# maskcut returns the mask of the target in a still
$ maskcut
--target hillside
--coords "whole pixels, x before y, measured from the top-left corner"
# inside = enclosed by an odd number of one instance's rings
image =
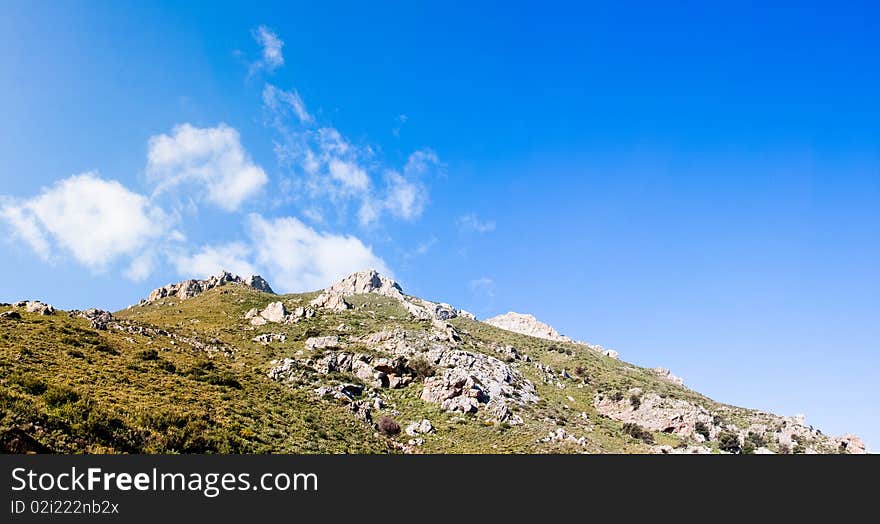
[[[64,312],[36,301],[3,305],[0,318],[0,446],[6,452],[115,453],[593,453],[863,453],[864,447],[857,436],[829,437],[797,419],[721,404],[690,390],[666,370],[640,368],[614,358],[615,352],[569,340],[542,323],[536,337],[512,331],[532,329],[520,316],[503,330],[452,306],[409,296],[394,282],[373,272],[360,272],[313,294],[276,295],[260,277],[242,279],[225,273],[204,281],[187,281],[155,290],[137,305],[112,314],[98,310]]]

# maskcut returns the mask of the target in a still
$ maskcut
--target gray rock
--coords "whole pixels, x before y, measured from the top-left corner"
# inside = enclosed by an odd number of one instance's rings
[[[308,350],[333,349],[341,347],[339,337],[335,335],[328,335],[330,336],[312,337],[305,341],[305,348]]]
[[[43,315],[51,315],[55,314],[55,309],[52,305],[44,303],[40,301],[28,301],[23,304],[27,312],[36,313]]]
[[[244,285],[260,291],[274,294],[268,283],[260,276],[254,275],[245,279],[224,270],[217,275],[201,280],[192,279],[170,284],[153,290],[144,303],[151,303],[166,298],[177,298],[183,300],[194,297],[211,289],[231,283]]]

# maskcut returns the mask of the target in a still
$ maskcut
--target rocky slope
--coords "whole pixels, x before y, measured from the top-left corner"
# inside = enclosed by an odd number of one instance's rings
[[[865,447],[856,436],[829,437],[795,417],[787,417],[721,404],[684,387],[666,368],[643,369],[611,357],[612,351],[570,340],[529,315],[509,314],[482,322],[456,307],[407,295],[397,283],[373,271],[364,270],[315,293],[276,296],[260,277],[245,279],[226,273],[204,280],[191,280],[159,288],[138,305],[116,313],[94,309],[64,312],[38,301],[25,301],[0,308],[0,447],[12,452],[174,452],[421,453],[863,453]]]

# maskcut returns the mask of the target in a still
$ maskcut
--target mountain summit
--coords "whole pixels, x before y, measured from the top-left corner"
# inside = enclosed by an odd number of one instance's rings
[[[665,368],[641,368],[611,357],[603,348],[575,342],[530,315],[509,313],[481,322],[455,306],[408,295],[395,281],[372,270],[351,274],[326,288],[309,293],[276,295],[261,277],[243,278],[224,272],[203,280],[188,280],[158,288],[137,305],[115,313],[94,309],[65,312],[35,300],[3,305],[0,320],[0,452],[177,453],[472,453],[865,453],[864,443],[854,435],[831,437],[805,423],[803,417],[786,417],[720,403],[689,389]]]

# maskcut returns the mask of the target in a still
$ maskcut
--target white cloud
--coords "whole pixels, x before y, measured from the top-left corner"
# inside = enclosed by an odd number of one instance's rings
[[[468,288],[473,292],[482,294],[488,297],[494,297],[495,285],[494,280],[488,277],[480,277],[482,278],[475,279],[468,282]]]
[[[252,255],[252,249],[243,242],[234,242],[228,244],[216,246],[204,246],[197,253],[180,255],[174,261],[178,273],[189,278],[204,278],[218,274],[222,269],[244,277],[259,273],[249,260]]]
[[[148,146],[147,176],[156,185],[155,194],[163,193],[182,184],[193,184],[201,186],[204,197],[210,202],[227,211],[238,210],[245,200],[255,195],[268,181],[267,175],[260,166],[255,165],[241,144],[238,131],[224,124],[209,128],[197,128],[188,123],[174,126],[171,135],[163,134],[151,137]]]
[[[429,199],[429,191],[424,181],[431,172],[442,172],[443,167],[436,153],[429,149],[418,150],[409,155],[402,169],[388,169],[376,160],[374,148],[352,144],[338,129],[328,126],[314,126],[314,118],[306,111],[305,105],[296,91],[283,91],[267,83],[263,91],[264,110],[269,117],[266,123],[280,133],[274,144],[274,151],[282,167],[291,169],[291,177],[283,179],[282,185],[288,198],[294,200],[303,199],[304,207],[313,213],[326,203],[342,217],[347,212],[346,203],[353,201],[357,204],[357,220],[363,226],[375,225],[384,215],[410,221],[420,218]],[[402,123],[408,120],[404,114],[397,119]]]
[[[264,25],[261,25],[251,32],[253,37],[261,47],[261,60],[254,62],[251,66],[250,73],[252,74],[259,69],[264,69],[271,72],[280,67],[284,64],[284,58],[282,50],[284,43],[274,32]]]
[[[11,227],[18,237],[24,240],[44,259],[50,259],[55,248],[70,254],[80,263],[95,270],[104,270],[111,263],[124,256],[142,255],[152,242],[170,234],[170,218],[160,209],[152,205],[146,197],[128,190],[117,181],[105,180],[90,172],[67,178],[46,189],[39,195],[25,201],[8,201],[0,207],[0,215]],[[133,278],[142,277],[147,262],[137,262],[129,272]]]
[[[387,191],[384,206],[393,216],[407,220],[413,220],[421,215],[428,199],[427,189],[420,182],[414,182],[393,171],[389,171],[386,175]]]
[[[151,273],[155,264],[155,253],[149,250],[134,258],[133,258],[130,264],[123,274],[132,281],[144,281]]]
[[[335,180],[339,181],[344,187],[359,191],[365,191],[369,186],[369,179],[365,170],[354,163],[333,158],[329,161],[328,166],[330,176]]]
[[[493,221],[483,221],[474,213],[461,216],[457,221],[458,225],[461,230],[472,231],[480,233],[485,233],[494,231],[496,228],[496,223]]]
[[[411,221],[420,217],[429,200],[429,192],[422,179],[432,171],[438,171],[443,168],[437,156],[433,151],[426,149],[416,151],[410,155],[403,169],[403,174],[394,170],[386,170],[384,194],[380,196],[367,196],[363,201],[358,216],[361,225],[367,226],[379,220],[383,212],[387,212],[396,218]]]
[[[251,214],[248,225],[256,264],[270,276],[272,285],[285,292],[309,291],[322,288],[336,280],[356,271],[372,268],[386,274],[391,274],[384,261],[373,253],[372,249],[353,236],[317,232],[294,217],[285,217],[268,220],[257,214]]]
[[[404,174],[408,177],[415,177],[422,176],[428,173],[433,169],[440,169],[442,166],[437,155],[433,150],[427,149],[422,149],[414,152],[408,157],[407,162],[404,167]]]
[[[299,94],[296,90],[285,91],[267,83],[264,87],[262,95],[264,107],[273,115],[273,125],[277,126],[281,125],[280,120],[287,117],[292,113],[302,123],[310,123],[314,122],[314,118],[307,110],[304,102]]]

